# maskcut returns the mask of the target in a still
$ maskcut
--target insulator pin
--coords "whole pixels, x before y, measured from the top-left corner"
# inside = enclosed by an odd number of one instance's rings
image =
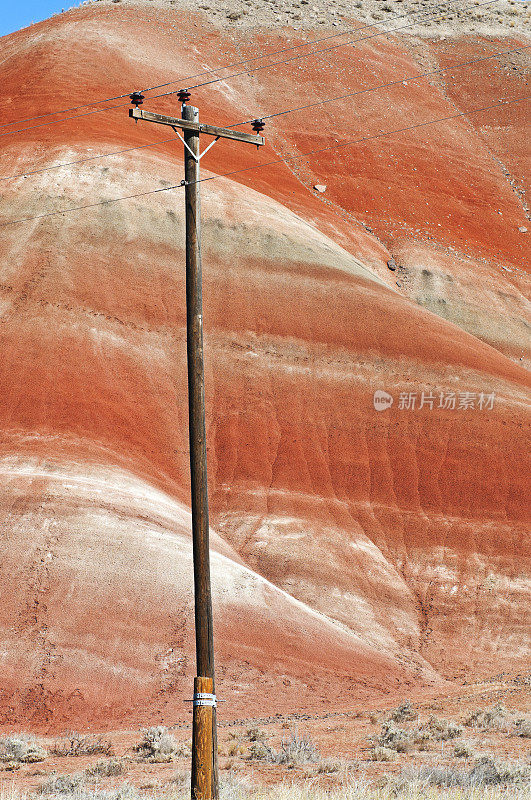
[[[186,89],[181,89],[178,93],[178,97],[179,101],[183,104],[185,104],[189,101],[191,96],[190,92]]]
[[[264,123],[263,119],[255,119],[252,123],[252,127],[256,134],[260,134],[265,127],[265,123]]]
[[[130,99],[132,104],[137,107],[142,104],[144,99],[144,95],[140,92],[134,92],[130,95]]]

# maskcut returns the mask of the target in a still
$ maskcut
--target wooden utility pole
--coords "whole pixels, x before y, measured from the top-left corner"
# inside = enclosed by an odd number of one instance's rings
[[[134,107],[129,110],[130,118],[168,125],[172,127],[184,143],[186,238],[186,290],[188,385],[192,527],[194,574],[197,677],[194,682],[191,793],[192,800],[218,800],[216,709],[212,608],[210,574],[205,413],[202,292],[200,205],[200,133],[216,137],[207,150],[220,138],[224,138],[254,144],[258,147],[264,144],[264,138],[258,135],[265,125],[260,119],[252,122],[255,135],[199,123],[199,113],[197,108],[187,105],[190,95],[185,89],[177,94],[182,104],[182,119],[175,118],[144,111],[138,108],[145,98],[139,93],[132,93],[131,98]],[[184,138],[179,135],[182,129]]]

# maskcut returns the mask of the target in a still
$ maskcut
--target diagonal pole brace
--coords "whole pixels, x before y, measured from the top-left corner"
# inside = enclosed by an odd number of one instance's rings
[[[221,137],[217,136],[211,143],[200,155],[198,160],[200,160],[216,143],[219,139]]]
[[[220,137],[216,136],[210,145],[198,156],[193,152],[179,132],[177,128],[173,127],[174,131],[185,147],[189,152],[196,162],[199,163],[201,159],[214,145],[218,141]]]
[[[176,134],[183,144],[186,149],[187,149],[194,160],[198,163],[199,163],[200,159],[200,155],[199,157],[195,154],[181,135],[176,127],[173,127],[173,129]]]

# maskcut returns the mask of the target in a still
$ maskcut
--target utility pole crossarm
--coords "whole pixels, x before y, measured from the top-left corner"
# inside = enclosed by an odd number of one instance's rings
[[[185,130],[217,137],[229,139],[251,144],[259,147],[265,144],[265,139],[263,136],[250,134],[230,129],[217,127],[207,124],[199,123],[146,111],[138,108],[131,108],[128,115],[135,120],[143,120],[168,125],[174,128],[178,127]]]

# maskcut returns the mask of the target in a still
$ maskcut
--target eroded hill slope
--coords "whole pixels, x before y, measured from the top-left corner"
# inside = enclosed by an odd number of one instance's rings
[[[350,705],[381,693],[421,692],[433,685],[520,668],[528,656],[525,577],[528,518],[528,410],[526,268],[525,154],[521,137],[527,106],[520,102],[460,117],[461,112],[525,94],[525,40],[500,35],[492,39],[378,37],[207,86],[192,94],[204,120],[226,125],[389,82],[393,86],[270,120],[263,152],[220,142],[204,160],[206,178],[241,170],[203,184],[206,377],[214,589],[220,694],[228,699],[226,714],[314,708],[335,699]],[[57,729],[80,721],[98,726],[179,716],[194,671],[188,492],[182,190],[142,195],[181,182],[182,158],[179,140],[2,182],[1,222],[87,205],[83,210],[3,226],[0,263],[0,367],[2,603],[2,722]],[[15,120],[212,70],[247,58],[300,43],[301,32],[220,26],[168,3],[89,4],[4,39],[1,61],[5,107]],[[80,109],[53,126],[45,118],[2,129],[3,174],[7,176],[167,139],[169,132],[128,120],[126,99],[111,110]],[[506,55],[424,79],[414,75],[501,51]],[[146,101],[145,108],[178,114],[177,100],[172,96]],[[379,388],[394,396],[392,408],[376,412],[372,396]],[[399,133],[379,134],[444,117],[447,121]],[[321,151],[285,164],[279,156]],[[92,205],[126,194],[136,197],[107,205]]]

